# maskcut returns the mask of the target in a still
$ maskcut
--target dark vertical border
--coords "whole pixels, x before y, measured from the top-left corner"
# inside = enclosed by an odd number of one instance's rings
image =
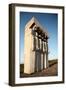
[[[62,44],[62,50],[63,48],[62,53],[62,61],[63,59],[62,64],[62,71],[63,69],[62,77],[63,81],[62,81],[64,84],[64,79],[65,75],[64,77],[64,72],[65,60],[64,62],[65,58],[64,51],[65,46],[63,45],[65,45],[64,41],[65,43],[64,34],[65,34],[64,29],[64,25],[65,27],[64,22],[64,16],[65,18],[64,13],[64,6],[62,9],[62,15],[63,13],[62,18],[62,31],[63,29],[62,34],[62,41],[63,39]]]
[[[15,4],[9,4],[9,85],[14,86],[19,86],[32,85],[41,85],[48,84],[46,85],[51,84],[57,84],[64,83],[64,7],[62,6],[54,6],[44,5],[40,5],[26,4],[19,4],[13,3]],[[25,83],[21,84],[15,84],[15,7],[18,7],[16,6],[23,7],[28,7],[41,8],[46,8],[51,9],[49,8],[54,9],[61,9],[62,11],[62,31],[63,29],[62,38],[62,50],[63,48],[62,53],[62,61],[63,59],[62,66],[62,71],[63,69],[62,74],[62,81],[47,82],[45,82],[39,83],[41,82],[35,83],[29,83],[23,84]]]
[[[13,5],[9,5],[9,85],[14,86],[15,84],[15,7]]]

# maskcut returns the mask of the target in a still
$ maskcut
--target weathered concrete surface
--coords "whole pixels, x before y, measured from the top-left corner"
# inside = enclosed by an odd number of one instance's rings
[[[24,43],[25,41],[24,46],[24,73],[30,74],[35,72],[35,71],[39,72],[37,71],[43,70],[43,69],[48,67],[48,51],[47,48],[48,50],[47,45],[48,45],[46,39],[45,40],[44,42],[43,39],[45,37],[41,36],[44,34],[46,38],[48,36],[48,34],[45,30],[44,31],[42,27],[37,20],[33,17],[26,25],[25,28],[25,34]],[[38,28],[39,26],[39,29],[37,29],[36,33],[35,31],[35,26]],[[34,32],[34,34],[32,33]],[[33,30],[34,28],[34,31]]]

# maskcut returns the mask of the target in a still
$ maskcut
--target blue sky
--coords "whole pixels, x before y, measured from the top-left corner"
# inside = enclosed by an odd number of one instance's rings
[[[32,12],[34,13],[30,12],[20,12],[20,41],[19,45],[20,43],[19,55],[20,63],[23,63],[24,61],[24,36],[25,26],[30,19],[34,16],[39,22],[42,26],[43,27],[47,28],[47,30],[49,34],[49,38],[48,42],[49,48],[49,59],[52,60],[50,59],[54,59],[58,58],[58,15],[57,14],[49,13],[36,13]]]

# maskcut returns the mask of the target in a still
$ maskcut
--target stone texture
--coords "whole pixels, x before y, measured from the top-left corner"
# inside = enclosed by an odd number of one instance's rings
[[[46,38],[42,35],[46,35],[44,36],[48,37],[48,34],[34,17],[26,24],[25,29],[25,36],[24,43],[25,41],[24,46],[24,73],[30,74],[36,72],[43,70],[43,69],[48,67],[48,42],[46,42]]]

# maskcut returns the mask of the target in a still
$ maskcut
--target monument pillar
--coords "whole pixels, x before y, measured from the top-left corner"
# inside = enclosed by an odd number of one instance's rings
[[[46,67],[48,67],[49,66],[48,61],[48,42],[46,42]]]
[[[40,42],[41,46],[40,44],[41,52],[41,70],[43,70],[43,42],[41,37],[41,44]]]
[[[43,70],[45,67],[45,44],[44,46],[45,42],[43,40]]]
[[[41,51],[41,47],[42,41],[40,37],[40,39],[40,49]]]
[[[43,70],[43,53],[41,53],[41,70]]]
[[[35,64],[35,69],[37,70],[34,70],[38,72],[39,70],[39,52],[37,51],[38,49],[38,33],[36,31],[36,46],[35,53],[36,51],[36,56],[34,57],[36,57],[35,61],[36,59]]]
[[[24,73],[30,74],[35,72],[35,71],[39,72],[38,71],[43,69],[47,67],[48,67],[48,43],[46,43],[48,34],[45,30],[43,27],[42,29],[42,27],[34,17],[26,24],[25,29],[25,37],[24,44],[25,42],[24,47],[24,51],[25,55],[24,62]],[[44,39],[46,39],[45,43],[44,40]],[[45,35],[46,33],[46,37],[44,37]]]
[[[36,31],[36,49],[38,49],[38,36],[37,38],[38,34]]]
[[[48,44],[49,43],[45,42],[45,68],[49,67],[48,66]]]

